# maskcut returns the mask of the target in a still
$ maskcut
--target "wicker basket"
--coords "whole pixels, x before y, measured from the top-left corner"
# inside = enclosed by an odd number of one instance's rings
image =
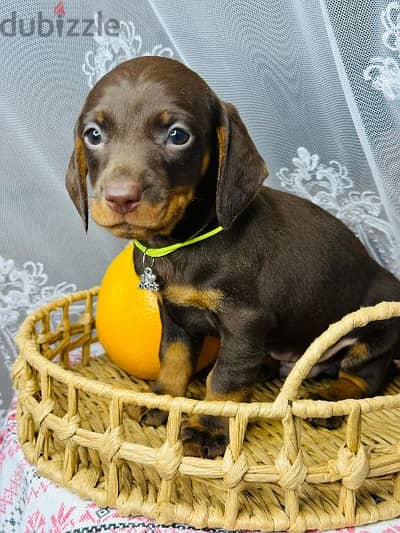
[[[353,313],[331,327],[311,345],[284,383],[278,380],[256,388],[252,403],[208,402],[197,400],[205,390],[202,381],[193,382],[189,392],[192,399],[157,396],[146,391],[146,383],[132,378],[116,367],[104,356],[95,356],[92,347],[97,340],[94,325],[94,308],[97,292],[95,288],[70,295],[43,307],[25,320],[17,338],[20,354],[14,365],[14,380],[18,393],[18,428],[21,445],[28,460],[36,466],[39,473],[101,505],[115,507],[122,515],[143,514],[162,523],[186,523],[196,527],[219,527],[270,531],[338,528],[392,518],[400,514],[400,380],[389,385],[385,396],[370,399],[329,402],[296,399],[304,392],[302,382],[322,353],[348,332],[371,321],[400,315],[400,303],[385,303]],[[183,456],[180,432],[182,418],[191,413],[229,416],[230,443],[223,458],[211,460]],[[168,425],[157,428],[143,427],[125,414],[124,407],[127,403],[160,408],[169,411]],[[346,422],[337,430],[315,429],[306,421],[308,417],[328,417],[347,414]],[[72,319],[71,306],[81,302],[83,312],[77,321]]]

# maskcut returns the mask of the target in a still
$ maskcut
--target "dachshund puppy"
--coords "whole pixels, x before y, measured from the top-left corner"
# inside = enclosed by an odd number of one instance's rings
[[[94,221],[118,237],[138,240],[147,248],[152,249],[186,241],[220,226],[224,229],[210,237],[153,260],[135,246],[135,270],[142,276],[144,267],[151,267],[159,289],[159,304],[163,329],[160,351],[161,370],[153,392],[184,397],[205,335],[218,335],[221,339],[220,353],[207,379],[206,400],[247,401],[266,357],[291,364],[300,357],[309,344],[331,324],[350,312],[386,300],[400,300],[400,282],[369,256],[361,243],[343,223],[309,201],[263,186],[268,171],[233,104],[222,102],[198,75],[179,62],[161,57],[141,57],[121,64],[101,79],[88,95],[75,127],[75,146],[66,177],[68,191],[87,228],[88,216],[87,172],[94,192],[90,211]],[[400,323],[397,318],[370,324],[352,332],[324,354],[323,361],[332,365],[337,379],[318,397],[329,400],[369,397],[380,391],[392,360],[400,351]],[[227,442],[227,422],[225,418],[199,416],[189,418],[183,430],[185,454],[212,458],[223,453]],[[142,422],[151,425],[165,423],[166,413],[149,409],[141,415]]]

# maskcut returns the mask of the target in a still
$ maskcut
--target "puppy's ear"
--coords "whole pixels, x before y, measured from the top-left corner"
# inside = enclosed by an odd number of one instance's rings
[[[86,178],[87,174],[87,165],[84,150],[83,141],[77,131],[77,127],[75,127],[75,146],[69,164],[66,176],[66,187],[72,200],[80,215],[84,223],[85,231],[88,229],[88,198]]]
[[[246,127],[242,121],[235,107],[231,103],[219,102],[219,108],[217,131],[217,135],[219,155],[218,173],[216,197],[216,210],[218,221],[224,228],[228,228],[238,216],[248,205],[260,190],[264,180],[268,175],[268,170],[262,158],[250,137]]]

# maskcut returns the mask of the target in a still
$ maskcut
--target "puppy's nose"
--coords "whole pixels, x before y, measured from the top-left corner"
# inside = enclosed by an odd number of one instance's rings
[[[125,214],[134,210],[140,203],[143,191],[142,187],[136,183],[132,182],[119,182],[114,183],[105,184],[105,200],[107,205],[114,211],[121,214]]]

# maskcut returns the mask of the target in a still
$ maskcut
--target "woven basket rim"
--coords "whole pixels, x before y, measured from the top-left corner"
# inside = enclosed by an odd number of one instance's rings
[[[249,403],[228,401],[209,401],[164,395],[157,395],[151,392],[138,392],[114,385],[101,383],[89,378],[77,375],[69,369],[65,369],[41,355],[32,337],[36,322],[52,311],[68,302],[70,303],[91,296],[96,296],[99,290],[98,286],[89,289],[71,293],[40,307],[24,320],[15,339],[21,355],[34,366],[60,382],[69,383],[75,387],[88,393],[99,394],[110,399],[114,398],[127,403],[132,403],[150,408],[157,408],[169,411],[179,407],[183,413],[221,415],[229,417],[242,413],[251,418],[283,418],[290,403],[295,414],[301,417],[330,417],[334,415],[345,415],[350,413],[352,409],[359,408],[362,414],[385,408],[400,407],[400,394],[387,396],[383,395],[360,399],[347,399],[335,402],[297,398],[299,388],[313,366],[317,362],[324,352],[354,328],[363,326],[374,320],[383,320],[400,315],[400,302],[382,302],[374,306],[362,308],[347,315],[337,322],[332,324],[318,337],[313,342],[298,360],[286,378],[279,393],[274,402],[253,402]]]
[[[400,444],[398,431],[392,436],[391,424],[397,426],[395,414],[384,410],[400,409],[400,381],[387,395],[359,400],[352,399],[333,402],[297,399],[299,387],[323,352],[350,331],[371,321],[400,316],[400,302],[386,302],[356,311],[331,326],[313,342],[296,364],[282,385],[281,381],[267,385],[269,402],[244,403],[208,401],[140,392],[141,380],[132,380],[103,357],[97,358],[90,345],[98,341],[95,330],[95,299],[98,287],[67,295],[40,308],[23,322],[16,340],[21,352],[14,365],[14,381],[20,392],[17,414],[19,438],[27,459],[37,466],[38,472],[103,506],[115,507],[123,514],[143,514],[163,523],[188,523],[195,527],[215,527],[300,532],[310,529],[324,529],[365,524],[400,514]],[[229,443],[221,460],[192,457],[184,453],[181,431],[185,413],[229,417]],[[169,411],[167,425],[153,441],[154,428],[145,433],[140,423],[129,421],[125,412],[126,403]],[[330,439],[315,452],[315,429],[301,420],[311,417],[328,417],[347,415],[345,430]],[[317,503],[311,510],[302,493],[303,488],[314,492]],[[78,318],[70,308],[70,303],[82,299]],[[275,431],[278,441],[264,447],[265,434],[272,438]],[[260,498],[272,505],[261,512],[259,508]],[[92,422],[93,407],[100,412],[100,421]],[[210,515],[210,499],[214,493],[219,495]],[[248,429],[248,423],[251,418],[262,419]],[[82,359],[75,368],[75,361],[75,348]],[[253,491],[247,508],[246,489]],[[383,425],[377,438],[373,437],[382,419]],[[120,385],[111,384],[116,376],[122,380]],[[374,411],[372,418],[360,416]],[[384,494],[382,503],[374,499]],[[179,492],[187,489],[183,500]],[[314,515],[318,508],[322,515]],[[363,434],[364,427],[371,432]]]

